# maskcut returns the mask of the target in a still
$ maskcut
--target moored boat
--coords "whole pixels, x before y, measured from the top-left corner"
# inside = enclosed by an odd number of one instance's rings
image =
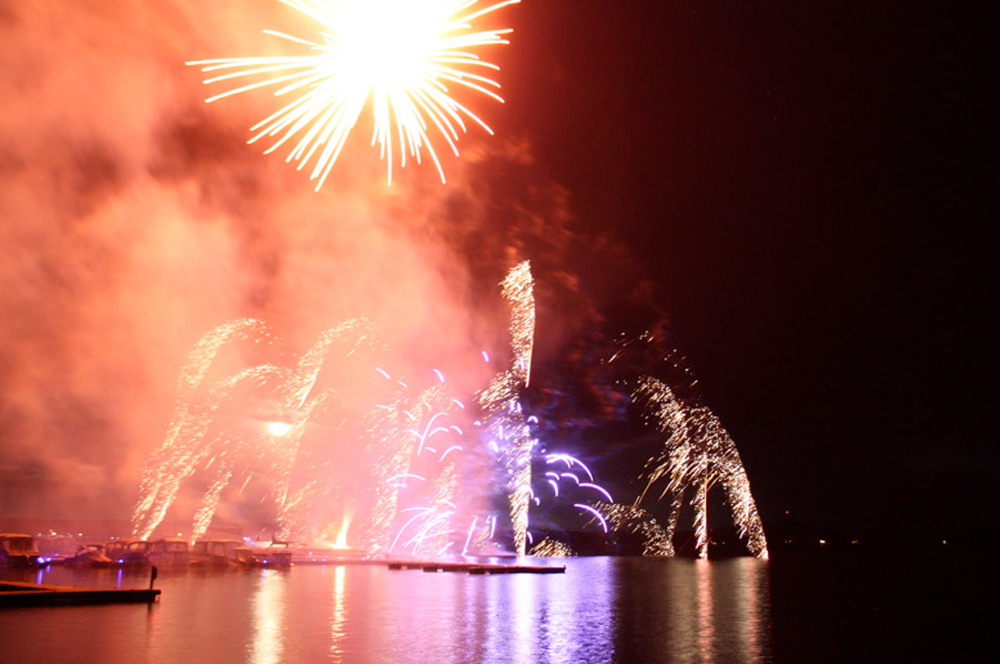
[[[108,567],[117,566],[116,562],[106,555],[104,544],[88,544],[80,547],[76,554],[62,561],[62,564],[77,567]]]
[[[200,540],[193,545],[190,555],[190,564],[197,566],[205,566],[224,567],[238,563],[236,551],[244,546],[240,540],[232,539],[216,539],[214,540]]]
[[[59,564],[73,557],[80,548],[80,544],[74,537],[67,535],[53,535],[49,535],[39,536],[35,538],[35,544],[38,551],[41,564]]]
[[[0,564],[12,567],[36,566],[40,564],[38,551],[35,545],[34,538],[27,534],[15,533],[0,534]]]
[[[244,566],[257,567],[290,567],[292,563],[292,552],[287,542],[273,541],[269,546],[260,548],[242,547],[235,549],[234,553],[238,562]]]
[[[105,555],[117,565],[126,566],[149,566],[151,562],[149,554],[150,543],[144,540],[136,539],[116,539],[106,542],[104,548]]]
[[[149,557],[151,565],[160,566],[176,566],[187,565],[191,562],[190,549],[188,542],[180,538],[164,538],[149,542]]]

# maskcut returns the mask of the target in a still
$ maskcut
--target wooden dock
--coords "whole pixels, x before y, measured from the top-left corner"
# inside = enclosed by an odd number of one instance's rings
[[[0,581],[0,608],[87,605],[119,603],[153,603],[162,592],[157,589],[87,589],[69,586],[47,585],[9,581]]]

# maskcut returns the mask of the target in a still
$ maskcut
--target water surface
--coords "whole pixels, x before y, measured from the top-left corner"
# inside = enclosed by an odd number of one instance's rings
[[[117,662],[247,664],[308,663],[602,663],[690,663],[950,661],[974,654],[988,615],[971,609],[983,570],[964,557],[803,555],[770,562],[747,558],[716,561],[646,558],[583,558],[566,560],[566,574],[530,575],[475,575],[388,569],[383,565],[297,566],[287,570],[231,570],[161,569],[156,584],[163,592],[154,605],[6,609],[0,612],[3,662]],[[2,573],[8,578],[91,587],[148,587],[148,571],[93,570],[77,571],[55,567],[38,572]]]

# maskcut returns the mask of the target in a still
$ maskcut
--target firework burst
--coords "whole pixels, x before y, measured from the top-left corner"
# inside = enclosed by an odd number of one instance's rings
[[[458,154],[456,143],[469,120],[491,134],[490,126],[452,96],[452,91],[465,90],[500,101],[499,84],[488,75],[499,67],[480,58],[473,50],[485,46],[505,44],[510,29],[478,29],[475,21],[519,0],[505,0],[481,7],[478,0],[278,0],[312,19],[318,34],[311,39],[268,30],[264,31],[303,49],[304,54],[279,57],[235,57],[188,62],[211,75],[204,83],[239,82],[237,87],[208,98],[209,102],[260,88],[272,88],[274,96],[291,100],[283,107],[251,128],[255,135],[249,140],[274,139],[266,154],[291,144],[286,161],[297,161],[299,170],[312,163],[311,177],[320,189],[364,109],[369,105],[373,114],[372,146],[377,144],[387,167],[387,181],[391,183],[397,140],[399,167],[405,167],[408,155],[418,163],[426,150],[444,182],[444,171],[427,132],[436,130],[454,154]]]

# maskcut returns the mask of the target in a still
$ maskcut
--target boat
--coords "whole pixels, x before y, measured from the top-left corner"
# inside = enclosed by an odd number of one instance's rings
[[[290,567],[292,563],[292,552],[288,542],[272,541],[270,545],[262,548],[240,547],[234,550],[234,554],[238,563],[245,566],[254,567]]]
[[[31,535],[17,533],[0,534],[0,565],[5,565],[11,567],[28,567],[40,565],[38,550],[35,545],[34,539]]]
[[[67,535],[47,535],[35,537],[35,543],[38,550],[41,564],[59,564],[73,557],[78,551],[81,545],[74,537]]]
[[[107,555],[103,544],[87,544],[80,547],[74,556],[62,560],[62,564],[75,567],[109,567],[116,566],[117,562],[113,560]]]
[[[244,547],[242,541],[234,539],[214,539],[212,540],[200,540],[193,545],[190,555],[190,563],[195,566],[223,567],[238,564],[236,550]]]
[[[150,566],[151,562],[149,553],[150,543],[140,539],[116,539],[104,543],[104,554],[117,565],[123,566],[136,567]]]
[[[186,540],[179,538],[164,538],[149,542],[149,557],[151,565],[160,566],[178,566],[187,565],[191,562],[190,547]]]

